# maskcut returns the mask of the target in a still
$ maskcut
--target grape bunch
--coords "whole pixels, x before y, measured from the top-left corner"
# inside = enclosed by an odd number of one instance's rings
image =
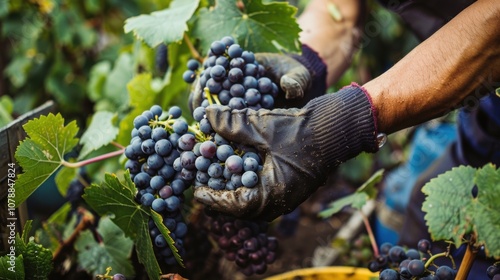
[[[373,272],[380,271],[379,280],[403,280],[407,279],[434,280],[454,280],[457,272],[458,271],[446,265],[442,265],[434,269],[437,265],[431,266],[425,262],[427,262],[427,257],[431,255],[430,251],[431,247],[431,243],[428,239],[423,239],[418,242],[417,249],[412,248],[406,249],[398,245],[394,245],[388,242],[384,243],[380,246],[380,254],[376,259],[371,261],[368,265],[368,269]]]
[[[184,72],[183,77],[184,81],[188,83],[197,82],[194,95],[202,95],[204,99],[201,105],[204,108],[210,104],[216,103],[222,105],[226,105],[234,109],[250,108],[256,110],[263,108],[268,109],[274,109],[274,101],[279,91],[278,86],[269,78],[265,76],[265,68],[255,60],[255,55],[250,51],[244,50],[231,36],[225,36],[220,40],[212,42],[207,58],[203,61],[203,68],[200,72],[200,64],[194,59],[189,60],[187,64],[188,69]]]
[[[128,159],[124,165],[130,172],[130,176],[138,190],[136,196],[137,202],[152,209],[162,215],[164,224],[171,231],[170,235],[180,255],[184,255],[183,239],[187,232],[187,226],[181,214],[181,208],[184,198],[183,193],[192,183],[195,175],[194,160],[190,161],[193,155],[192,149],[195,141],[192,133],[188,133],[189,127],[186,121],[181,118],[182,110],[177,106],[171,107],[165,119],[163,109],[158,105],[153,105],[150,109],[145,111],[133,120],[134,127],[132,131],[130,144],[125,148],[125,155]],[[176,261],[170,248],[167,243],[167,239],[162,235],[151,218],[149,224],[150,235],[152,239],[158,259],[163,259],[167,265],[174,265]]]
[[[266,272],[267,266],[275,261],[278,247],[278,242],[276,238],[266,234],[268,225],[267,222],[262,222],[243,220],[232,217],[218,214],[212,217],[210,232],[218,244],[220,249],[224,251],[224,255],[227,260],[235,262],[239,269],[244,275],[249,276],[256,274],[262,274]]]

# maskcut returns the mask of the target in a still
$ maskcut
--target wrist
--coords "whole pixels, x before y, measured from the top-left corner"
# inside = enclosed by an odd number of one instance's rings
[[[377,117],[376,111],[371,102],[371,98],[366,90],[357,84],[354,83],[349,86],[347,86],[335,93],[325,95],[312,100],[305,106],[309,109],[310,115],[310,125],[313,136],[313,142],[319,150],[326,167],[331,168],[354,157],[362,152],[368,152],[373,153],[379,150],[380,139],[378,138]]]
[[[327,67],[324,61],[320,57],[318,53],[307,45],[302,43],[302,53],[299,55],[295,54],[291,55],[294,59],[300,62],[310,73],[312,78],[311,85],[309,90],[313,92],[317,92],[323,94],[326,92],[327,85],[326,84],[327,71]]]

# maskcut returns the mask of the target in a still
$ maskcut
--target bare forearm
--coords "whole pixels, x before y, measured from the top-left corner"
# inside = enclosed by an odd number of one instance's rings
[[[298,19],[298,23],[303,30],[300,35],[300,39],[302,43],[306,44],[319,53],[319,55],[327,65],[327,85],[329,86],[338,80],[338,79],[348,67],[358,41],[359,33],[356,29],[359,22],[361,11],[361,3],[357,0],[312,0]],[[328,5],[334,5],[338,10],[341,17],[336,19],[329,10]]]
[[[472,92],[486,81],[500,81],[500,3],[496,0],[481,0],[476,2],[463,11],[427,40],[423,42],[389,70],[380,76],[364,85],[371,96],[374,105],[378,113],[378,123],[379,131],[390,133],[431,119],[444,114],[456,106]]]

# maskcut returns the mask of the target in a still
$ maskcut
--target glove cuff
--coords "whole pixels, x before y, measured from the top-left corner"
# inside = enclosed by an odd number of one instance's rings
[[[338,165],[343,162],[352,158],[363,152],[368,152],[373,153],[378,151],[376,111],[372,104],[371,99],[369,95],[364,88],[354,82],[335,93],[325,95],[314,99],[305,106],[310,108],[310,123],[313,134],[313,142],[319,149],[326,167],[330,168]]]
[[[327,69],[326,65],[323,60],[319,57],[318,53],[305,44],[302,44],[302,51],[301,55],[294,54],[290,55],[296,60],[300,62],[310,73],[312,77],[312,81],[310,91],[320,93],[317,95],[323,95],[326,91],[326,85]]]

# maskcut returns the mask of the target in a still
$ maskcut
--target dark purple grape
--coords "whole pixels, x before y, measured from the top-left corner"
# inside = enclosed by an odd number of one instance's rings
[[[425,271],[425,266],[423,261],[416,259],[414,259],[410,261],[408,265],[408,269],[409,273],[413,276],[419,276],[423,275]]]
[[[112,278],[112,280],[126,280],[126,278],[123,274],[117,273],[118,274],[114,274]]]
[[[417,247],[420,252],[427,253],[432,247],[431,242],[429,240],[425,239],[422,239],[418,241],[418,243]]]
[[[453,280],[455,277],[455,273],[453,269],[451,267],[447,266],[439,266],[441,267],[437,268],[435,275],[440,280]]]
[[[399,276],[398,272],[392,269],[385,269],[380,273],[379,278],[381,280],[399,280]]]

